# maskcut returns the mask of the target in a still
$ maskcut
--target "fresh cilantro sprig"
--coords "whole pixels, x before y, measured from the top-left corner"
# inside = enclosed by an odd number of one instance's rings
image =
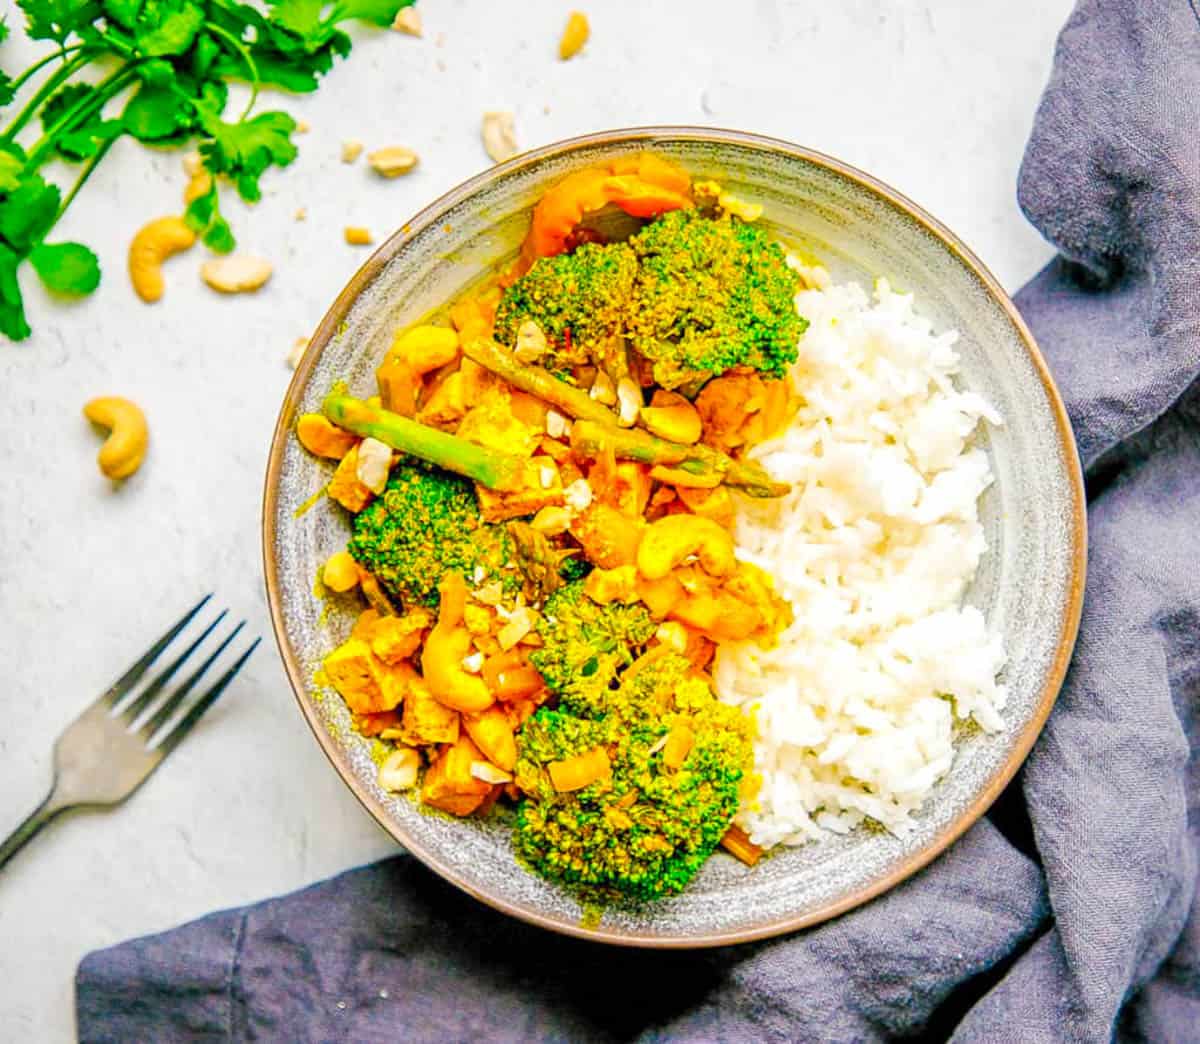
[[[51,292],[71,296],[89,295],[101,282],[97,256],[82,243],[47,241],[57,223],[116,140],[126,135],[149,145],[178,145],[197,138],[202,161],[214,178],[210,190],[188,205],[185,217],[212,250],[225,253],[235,246],[234,234],[220,210],[219,183],[229,182],[246,202],[260,199],[259,179],[271,166],[286,167],[296,157],[295,121],[283,111],[254,112],[261,87],[310,93],[337,59],[349,54],[352,42],[342,26],[353,19],[386,28],[411,0],[266,0],[255,5],[237,0],[17,0],[29,38],[50,43],[52,49],[16,76],[0,68],[0,108],[14,109],[0,133],[0,333],[15,341],[30,335],[16,273],[26,260]],[[80,166],[74,182],[66,193],[43,177],[42,168],[54,159]],[[226,107],[231,80],[250,85],[250,101],[236,118],[228,118]],[[0,43],[11,27],[0,18]]]

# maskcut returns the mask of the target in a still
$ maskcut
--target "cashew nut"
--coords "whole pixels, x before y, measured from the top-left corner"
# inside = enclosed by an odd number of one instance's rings
[[[732,535],[728,531],[710,519],[694,515],[675,514],[666,516],[650,524],[646,529],[638,548],[637,563],[640,574],[648,580],[662,579],[676,567],[694,554],[698,559],[702,568],[712,576],[724,576],[733,571],[736,565]]]
[[[83,412],[87,419],[109,430],[109,435],[101,447],[98,457],[99,469],[110,479],[125,479],[138,470],[145,456],[148,443],[148,428],[144,412],[131,401],[118,397],[100,397],[92,400],[85,405]]]
[[[420,757],[415,749],[405,746],[400,746],[387,757],[379,767],[378,778],[379,785],[386,790],[395,792],[410,789],[416,785],[420,766]]]
[[[574,10],[570,14],[559,44],[559,58],[564,61],[568,60],[577,54],[583,47],[589,38],[590,32],[589,22],[585,14]]]
[[[364,149],[364,145],[360,140],[354,139],[343,141],[341,151],[341,158],[343,163],[351,164],[355,162]]]
[[[204,263],[201,267],[201,276],[210,287],[220,292],[228,294],[255,291],[265,284],[273,272],[273,265],[264,259],[250,255],[239,254],[230,256],[215,258]]]
[[[646,428],[653,434],[670,441],[685,444],[693,444],[699,441],[702,431],[702,422],[696,407],[684,397],[674,393],[660,390],[655,393],[650,406],[641,409],[641,419]]]
[[[368,245],[373,242],[373,238],[368,228],[360,226],[346,226],[344,229],[344,239],[347,244],[352,245]]]
[[[485,149],[490,158],[497,163],[505,161],[517,153],[518,149],[515,134],[514,118],[512,113],[507,111],[490,111],[484,113],[482,124],[482,137]]]
[[[374,151],[368,155],[368,164],[380,175],[387,178],[392,178],[409,173],[416,167],[419,161],[419,157],[413,150],[400,146],[389,146]]]
[[[453,709],[470,713],[486,710],[495,701],[483,679],[466,671],[462,662],[471,649],[472,635],[461,623],[467,590],[465,582],[460,575],[451,573],[440,584],[441,599],[438,620],[428,636],[422,654],[422,667],[425,680],[433,696],[442,704]]]
[[[359,442],[358,437],[335,426],[322,414],[312,413],[301,415],[296,424],[296,434],[303,447],[314,455],[340,460]]]
[[[321,579],[324,586],[337,593],[344,593],[351,590],[359,584],[359,572],[357,564],[348,551],[343,550],[337,552],[328,559],[323,567]]]
[[[181,217],[171,216],[153,220],[141,228],[131,242],[128,254],[128,268],[133,287],[140,298],[149,303],[157,302],[162,296],[165,288],[161,267],[167,258],[194,245],[197,236]]]
[[[421,17],[415,6],[409,6],[398,12],[391,26],[394,31],[417,37],[422,37],[422,24]]]

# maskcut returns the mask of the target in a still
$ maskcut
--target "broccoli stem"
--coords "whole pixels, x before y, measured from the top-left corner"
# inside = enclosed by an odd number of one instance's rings
[[[364,437],[372,437],[398,451],[406,453],[471,479],[489,488],[504,491],[518,487],[524,475],[524,462],[521,458],[497,452],[349,396],[334,393],[326,397],[322,407],[326,417],[337,426]]]
[[[587,392],[563,381],[544,368],[521,363],[513,354],[492,340],[480,338],[463,345],[464,355],[516,387],[545,401],[571,417],[616,426],[618,418],[610,410],[590,397]]]
[[[752,462],[734,460],[726,455],[703,445],[685,445],[667,441],[640,430],[614,427],[579,419],[572,427],[571,443],[574,450],[581,455],[594,456],[610,448],[617,458],[676,468],[698,476],[717,476],[726,484],[740,488],[749,496],[767,498],[783,496],[791,489],[788,484],[774,481],[762,467]]]

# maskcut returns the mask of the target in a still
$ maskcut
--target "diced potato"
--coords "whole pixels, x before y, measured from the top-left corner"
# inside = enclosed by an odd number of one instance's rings
[[[517,749],[513,731],[505,711],[496,705],[482,712],[463,715],[462,724],[468,734],[489,761],[500,768],[510,772],[514,769],[517,761]]]
[[[358,449],[357,445],[349,450],[339,463],[327,488],[328,495],[348,510],[354,513],[361,511],[372,499],[372,492],[357,478]]]
[[[417,607],[401,616],[379,616],[370,628],[367,637],[373,653],[386,664],[397,664],[413,656],[420,646],[424,634],[434,623],[433,613],[422,607]]]
[[[474,812],[491,792],[492,786],[476,777],[471,771],[473,762],[485,760],[477,747],[467,735],[461,735],[454,744],[445,748],[432,763],[426,773],[421,792],[423,802],[455,815],[466,816]]]
[[[564,504],[564,493],[559,470],[553,459],[547,456],[533,457],[526,465],[526,473],[519,488],[511,491],[499,492],[476,483],[476,489],[482,518],[488,522],[497,522],[533,514],[547,506],[555,506]]]
[[[405,741],[415,745],[424,745],[456,742],[460,733],[459,712],[445,706],[435,699],[423,679],[417,676],[410,680],[404,704],[402,723]]]
[[[324,663],[325,674],[353,712],[361,714],[373,714],[393,709],[400,701],[397,688],[391,685],[385,693],[383,677],[385,668],[373,654],[367,642],[357,638],[351,638],[326,656]]]

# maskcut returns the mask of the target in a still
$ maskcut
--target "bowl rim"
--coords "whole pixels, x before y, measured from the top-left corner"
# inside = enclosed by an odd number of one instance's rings
[[[342,289],[316,329],[289,384],[273,432],[264,485],[261,536],[266,593],[274,635],[296,702],[327,759],[364,808],[396,841],[438,875],[481,902],[518,919],[558,933],[607,944],[658,949],[694,949],[755,941],[810,927],[848,911],[888,891],[933,861],[985,813],[1021,767],[1040,733],[1065,679],[1080,624],[1086,573],[1087,521],[1083,477],[1072,428],[1063,402],[1032,333],[995,276],[952,231],[909,198],[872,175],[824,153],[780,139],[736,130],[684,125],[653,125],[602,131],[571,137],[523,153],[470,177],[424,207],[385,240]],[[1060,449],[1068,465],[1071,489],[1072,573],[1060,623],[1062,636],[1042,686],[1035,712],[1015,739],[1009,754],[972,801],[934,837],[879,878],[850,893],[798,915],[781,917],[753,927],[691,935],[649,935],[565,922],[489,894],[469,882],[435,852],[414,840],[358,778],[340,769],[336,754],[338,745],[319,719],[297,658],[287,638],[275,554],[278,499],[284,450],[301,397],[319,357],[361,294],[417,232],[442,221],[443,214],[497,179],[592,146],[641,144],[650,147],[663,140],[732,144],[789,156],[835,173],[882,197],[936,239],[968,269],[1005,312],[1027,350],[1054,414]]]

